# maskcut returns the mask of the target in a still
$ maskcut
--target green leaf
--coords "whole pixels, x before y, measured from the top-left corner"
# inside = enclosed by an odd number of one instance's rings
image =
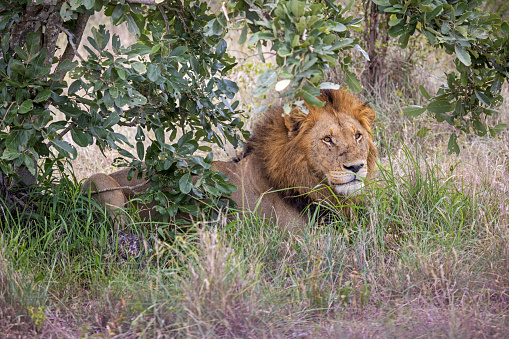
[[[74,128],[74,126],[71,130],[71,136],[73,141],[78,145],[82,147],[85,147],[89,145],[89,140],[86,133],[81,130],[82,129]]]
[[[77,79],[69,86],[68,90],[68,94],[70,95],[74,94],[80,89],[82,85],[82,81],[81,79]]]
[[[282,57],[285,57],[291,55],[291,51],[285,44],[278,49],[277,54]]]
[[[326,103],[320,100],[315,96],[305,91],[303,95],[304,100],[309,104],[315,106],[319,107],[323,107],[325,104]]]
[[[116,111],[114,111],[110,113],[110,114],[103,124],[103,128],[107,129],[115,125],[120,121],[120,117]]]
[[[403,113],[407,116],[412,117],[416,117],[420,115],[426,111],[426,107],[424,107],[416,105],[409,105],[403,109]]]
[[[190,174],[191,173],[186,173],[180,178],[179,183],[179,187],[181,192],[185,194],[187,194],[191,191],[192,185],[192,178]]]
[[[455,134],[451,134],[449,140],[448,144],[448,148],[449,154],[452,154],[454,152],[455,154],[459,154],[460,152],[459,146],[458,146],[457,142],[457,138]]]
[[[179,46],[172,50],[172,53],[171,51],[170,56],[177,57],[182,55],[186,53],[188,49],[187,48],[186,46]]]
[[[9,66],[10,71],[15,74],[19,74],[24,77],[26,69],[23,63],[22,63],[18,60],[14,59]]]
[[[133,62],[131,65],[134,70],[140,74],[141,74],[145,73],[147,69],[145,65],[146,64],[144,64],[140,62]]]
[[[456,44],[455,47],[455,52],[459,60],[466,66],[470,66],[471,64],[471,60],[470,55],[467,50],[466,50],[461,46],[458,44]]]
[[[398,39],[398,43],[399,43],[401,48],[405,48],[407,47],[410,35],[408,32],[404,34]]]
[[[58,106],[61,111],[67,116],[67,115],[73,117],[79,117],[82,113],[83,115],[83,111],[80,109],[79,108],[68,105],[61,105],[59,106]]]
[[[58,72],[60,72],[65,73],[70,71],[75,68],[78,64],[77,62],[71,62],[70,60],[66,59],[60,64],[60,65],[58,68]]]
[[[126,80],[127,76],[127,72],[122,68],[117,68],[119,67],[115,68],[115,70],[121,80]]]
[[[361,88],[360,82],[352,72],[346,71],[345,72],[345,83],[346,81],[348,87],[353,91],[357,93],[360,93],[362,90],[362,86]]]
[[[82,5],[84,5],[87,10],[89,10],[93,8],[95,4],[95,0],[82,0]]]
[[[438,5],[438,6],[434,8],[431,12],[425,13],[425,21],[426,23],[430,21],[442,12],[443,6],[444,5]]]
[[[355,40],[351,38],[344,38],[337,43],[330,47],[329,50],[334,51],[341,48],[351,45]]]
[[[115,99],[119,96],[119,92],[117,88],[115,87],[110,87],[108,90],[109,93],[111,97]]]
[[[389,24],[390,27],[398,25],[404,18],[396,18],[391,20],[390,20],[388,24]]]
[[[241,33],[239,40],[238,39],[238,44],[241,45],[245,43],[247,36],[247,25],[244,25],[244,26]]]
[[[139,56],[148,54],[152,51],[152,47],[150,47],[141,43],[137,43],[132,45],[127,49],[127,56],[130,58],[134,58],[132,57]]]
[[[142,160],[143,160],[145,152],[144,150],[144,146],[143,142],[139,141],[136,144],[137,154],[139,159]]]
[[[361,47],[359,46],[361,45],[355,44],[354,46],[354,50],[355,49],[361,52],[364,57],[367,61],[371,61],[370,60],[368,53]]]
[[[290,8],[292,12],[295,17],[300,17],[304,14],[306,2],[304,1],[296,0],[293,0],[289,1]]]
[[[490,127],[490,132],[493,137],[494,135],[502,132],[507,128],[507,124],[497,124],[497,125],[491,128]]]
[[[373,4],[374,3],[380,6],[387,7],[391,5],[392,4],[388,1],[390,0],[373,0]]]
[[[476,96],[484,105],[489,106],[491,105],[490,100],[483,92],[475,90],[475,94]]]
[[[221,39],[219,43],[217,45],[215,53],[216,53],[217,58],[222,58],[226,52],[227,46],[227,44],[225,40],[223,39]]]
[[[214,187],[210,186],[206,184],[203,184],[203,188],[209,193],[215,196],[221,195],[220,194],[220,192]]]
[[[327,4],[333,8],[336,12],[339,12],[339,8],[335,5],[333,0],[326,0]]]
[[[211,37],[215,35],[221,35],[223,32],[223,28],[219,21],[215,18],[210,21],[207,24],[204,29],[204,35],[207,36]]]
[[[395,38],[401,35],[405,32],[405,27],[402,25],[399,25],[391,27],[388,31],[389,36]]]
[[[264,62],[265,64],[265,60],[262,48],[262,45],[260,41],[258,41],[257,45],[257,49],[259,57],[263,64]]]
[[[46,89],[41,92],[34,98],[34,102],[39,103],[39,102],[43,102],[48,100],[52,93],[50,90],[49,90]]]
[[[129,32],[135,37],[138,38],[140,34],[140,30],[132,16],[130,14],[126,14],[126,16],[125,16]]]
[[[28,61],[29,57],[27,53],[26,53],[24,49],[23,49],[19,46],[15,46],[15,51],[19,58],[24,61]]]
[[[20,106],[18,110],[19,115],[20,114],[24,114],[33,110],[33,102],[30,100],[25,100]]]
[[[422,95],[428,100],[432,99],[431,98],[431,97],[423,85],[419,85],[419,89]]]
[[[463,37],[467,37],[468,33],[467,27],[463,26],[457,26],[456,29]]]
[[[485,126],[478,120],[474,120],[473,123],[473,127],[477,135],[482,136],[486,135],[487,131]]]
[[[32,32],[27,35],[26,40],[27,49],[29,54],[32,55],[36,52],[39,46],[40,40],[40,36],[38,33]]]
[[[501,76],[497,76],[499,75],[495,76],[495,80],[494,80],[490,90],[491,93],[496,96],[497,95],[500,93],[502,85]]]
[[[345,25],[341,23],[336,23],[336,24],[333,28],[332,26],[332,31],[341,32],[347,31],[345,30],[347,29]]]
[[[148,68],[147,75],[150,81],[156,82],[159,78],[161,74],[161,71],[158,64],[152,63],[148,65]]]
[[[277,73],[273,70],[269,70],[260,75],[257,81],[257,82],[260,86],[267,87],[271,87],[276,82],[277,78]]]
[[[165,135],[164,128],[160,127],[161,128],[156,128],[154,131],[155,136],[157,141],[162,144],[165,142]]]
[[[435,100],[430,103],[427,107],[428,111],[435,113],[443,113],[452,111],[454,108],[454,104],[446,100]]]
[[[504,21],[501,25],[501,29],[505,35],[509,35],[509,23],[506,21]]]
[[[51,142],[59,152],[60,153],[65,156],[71,155],[71,159],[75,159],[77,155],[77,151],[76,148],[71,145],[67,142],[62,140],[56,139],[52,139]]]

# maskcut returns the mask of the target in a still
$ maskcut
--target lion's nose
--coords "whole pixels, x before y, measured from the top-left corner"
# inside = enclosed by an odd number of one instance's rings
[[[348,166],[344,165],[343,167],[347,170],[354,173],[358,173],[359,172],[362,167],[363,169],[364,164],[357,164],[355,165]]]

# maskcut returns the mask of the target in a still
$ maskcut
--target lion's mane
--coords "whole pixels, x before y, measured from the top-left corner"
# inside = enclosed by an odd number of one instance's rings
[[[301,210],[310,204],[324,198],[324,193],[330,194],[330,190],[309,192],[310,188],[318,187],[321,183],[312,172],[306,150],[310,147],[306,133],[321,117],[324,110],[331,112],[337,117],[338,113],[345,113],[358,120],[368,133],[369,154],[367,159],[368,179],[372,177],[375,170],[375,164],[378,154],[373,139],[371,127],[375,118],[375,111],[370,107],[345,90],[322,90],[319,99],[326,104],[322,107],[305,105],[310,113],[299,115],[303,118],[289,118],[289,123],[285,121],[283,108],[279,106],[268,111],[265,115],[255,126],[246,146],[245,156],[253,155],[259,165],[265,177],[273,188],[286,199],[292,199],[292,203],[298,206]]]

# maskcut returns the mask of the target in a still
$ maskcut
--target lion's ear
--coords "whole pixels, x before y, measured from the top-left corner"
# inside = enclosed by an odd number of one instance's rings
[[[364,125],[370,129],[372,128],[376,115],[375,111],[371,106],[370,108],[369,103],[365,102],[360,106],[362,107],[360,111],[359,118],[360,122]]]
[[[283,117],[284,123],[288,131],[291,132],[293,130],[293,126],[294,124],[290,115],[287,114],[283,114]]]
[[[284,123],[288,131],[288,135],[291,136],[297,135],[305,118],[305,115],[303,114],[298,110],[294,110],[289,114],[285,114],[283,115]]]

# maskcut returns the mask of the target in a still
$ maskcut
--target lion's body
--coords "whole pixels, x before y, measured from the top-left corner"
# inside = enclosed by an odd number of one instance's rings
[[[329,204],[337,205],[353,196],[363,185],[363,178],[371,178],[375,170],[377,151],[372,138],[371,129],[375,116],[374,110],[363,104],[353,96],[344,91],[323,91],[319,98],[326,103],[324,107],[307,106],[308,114],[295,110],[284,117],[282,107],[271,108],[254,129],[252,135],[247,144],[245,157],[238,162],[213,162],[213,167],[226,174],[238,189],[231,197],[236,203],[239,210],[256,212],[259,216],[272,219],[280,225],[291,228],[300,226],[308,222],[307,216],[302,213],[305,207],[313,203],[326,200]],[[95,183],[93,190],[101,192],[107,189],[117,187],[135,187],[124,191],[114,190],[100,193],[103,206],[122,207],[127,200],[139,193],[143,193],[149,184],[139,180],[127,181],[127,169],[109,175],[96,174],[85,182],[85,187],[89,187],[91,182]],[[146,206],[141,216],[146,218],[151,215],[151,206]]]

